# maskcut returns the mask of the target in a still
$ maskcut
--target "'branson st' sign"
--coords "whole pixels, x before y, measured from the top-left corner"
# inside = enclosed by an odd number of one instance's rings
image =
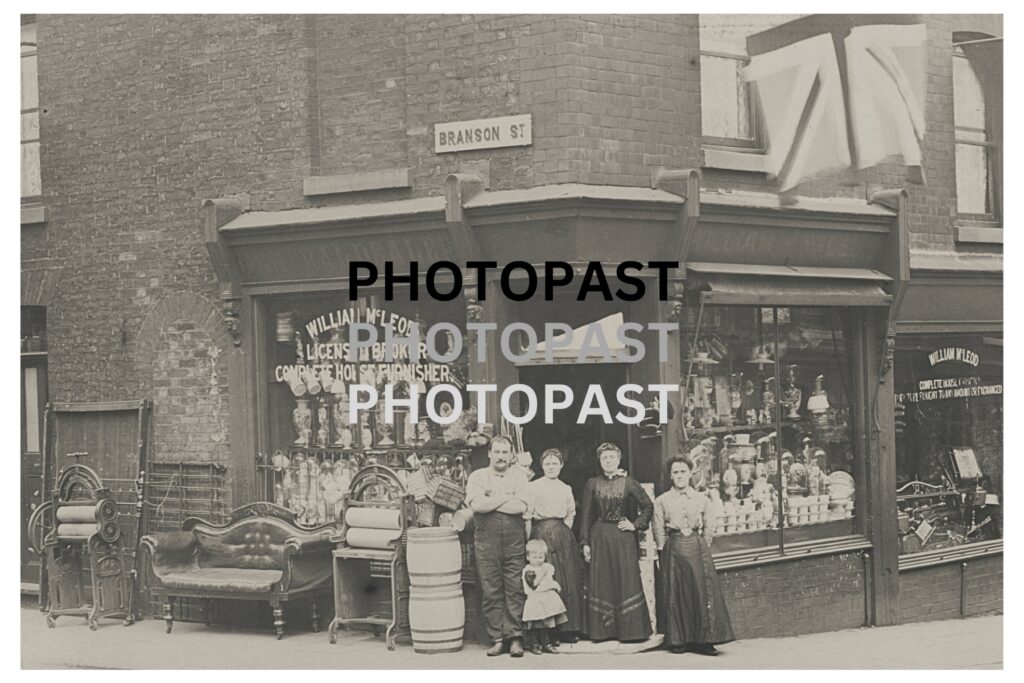
[[[519,115],[459,122],[438,123],[434,125],[435,153],[443,153],[482,149],[532,145],[532,114]]]

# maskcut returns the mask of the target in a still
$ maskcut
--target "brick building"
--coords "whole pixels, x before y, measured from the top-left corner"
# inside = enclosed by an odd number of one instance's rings
[[[611,16],[35,16],[22,17],[23,177],[22,231],[23,507],[27,515],[40,501],[43,456],[43,405],[152,400],[150,458],[157,463],[211,464],[222,477],[222,508],[275,496],[266,476],[271,452],[296,446],[291,419],[295,401],[274,369],[296,363],[289,335],[318,314],[346,307],[348,261],[564,260],[568,262],[675,259],[687,265],[673,294],[682,311],[649,298],[632,305],[528,306],[500,299],[439,304],[393,303],[408,318],[463,321],[478,306],[485,321],[564,319],[575,326],[618,313],[633,321],[679,320],[670,363],[606,369],[608,382],[691,382],[695,352],[714,336],[733,352],[756,337],[807,333],[804,354],[758,366],[738,357],[715,391],[725,396],[741,378],[800,387],[806,402],[820,370],[835,411],[828,426],[800,404],[773,453],[798,452],[802,437],[828,452],[825,473],[845,471],[855,482],[847,516],[827,521],[822,507],[790,520],[777,504],[779,525],[723,529],[718,562],[739,638],[1001,611],[1002,543],[996,520],[975,531],[978,516],[939,516],[949,527],[944,544],[921,529],[924,506],[995,516],[1002,487],[1002,276],[1001,187],[1002,103],[1001,16],[929,15],[919,19],[927,28],[921,183],[895,158],[859,172],[818,175],[782,198],[765,165],[765,140],[754,97],[737,80],[747,37],[791,18],[761,18],[762,26],[713,15]],[[655,439],[632,432],[525,431],[535,455],[551,440],[591,447],[605,437],[629,443],[631,472],[663,490],[662,459],[711,435],[773,431],[740,428],[719,408],[706,425],[680,415]],[[446,153],[435,146],[437,124],[528,116],[531,144]],[[466,367],[469,379],[531,383],[554,368],[517,366],[495,357]],[[982,359],[965,370],[927,362],[928,353],[964,347]],[[922,383],[936,379],[991,391],[941,399],[925,396]],[[971,480],[952,448],[972,451],[982,472]],[[37,582],[37,565],[24,556],[23,583]],[[961,479],[987,491],[977,505]],[[955,425],[922,446],[936,423]],[[588,472],[582,459],[566,471]]]

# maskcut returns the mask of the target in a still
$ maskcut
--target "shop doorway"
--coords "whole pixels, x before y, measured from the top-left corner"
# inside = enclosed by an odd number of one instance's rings
[[[27,531],[27,522],[32,514],[42,503],[45,497],[42,473],[43,416],[47,398],[46,308],[41,306],[21,306],[21,370],[20,374],[21,432],[20,502],[21,520],[20,582],[22,592],[38,593],[40,578],[40,557],[32,550]]]
[[[535,472],[541,474],[539,458],[547,448],[559,448],[567,459],[560,479],[571,486],[577,503],[581,502],[584,485],[588,479],[601,473],[594,450],[603,442],[615,442],[623,451],[623,467],[631,471],[629,455],[633,450],[630,446],[631,433],[628,426],[620,423],[606,424],[598,417],[591,417],[583,424],[577,424],[576,419],[589,384],[600,384],[606,396],[613,397],[620,386],[628,382],[628,365],[621,363],[597,363],[578,365],[545,365],[523,366],[519,368],[519,381],[531,387],[542,398],[545,384],[565,384],[573,390],[574,402],[570,408],[554,413],[554,424],[544,424],[542,412],[523,429],[524,446],[533,455]]]

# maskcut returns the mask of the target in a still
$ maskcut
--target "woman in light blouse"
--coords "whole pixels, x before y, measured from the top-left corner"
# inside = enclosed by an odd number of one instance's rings
[[[544,476],[529,482],[524,495],[528,508],[524,515],[527,535],[532,539],[541,539],[547,543],[549,560],[555,569],[555,578],[561,587],[560,595],[565,605],[568,621],[561,626],[559,637],[563,642],[576,642],[584,627],[582,580],[582,565],[579,547],[572,531],[572,526],[576,513],[575,501],[571,488],[559,479],[564,462],[561,451],[552,448],[543,452],[540,463]]]
[[[691,487],[692,466],[684,457],[674,457],[668,463],[672,488],[655,500],[652,529],[659,552],[657,606],[659,631],[665,634],[665,645],[674,652],[690,651],[706,655],[718,655],[715,645],[732,641],[734,636],[710,550],[713,525],[711,500]]]

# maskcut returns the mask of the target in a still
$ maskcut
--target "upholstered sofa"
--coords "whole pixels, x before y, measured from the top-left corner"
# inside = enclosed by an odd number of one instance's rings
[[[277,639],[282,638],[284,632],[283,603],[289,600],[301,599],[310,601],[313,630],[318,631],[317,594],[332,591],[332,535],[336,534],[335,526],[325,525],[312,529],[299,529],[291,511],[271,503],[254,503],[234,510],[228,524],[216,525],[194,517],[184,520],[181,530],[146,535],[140,540],[150,593],[162,601],[167,634],[171,632],[173,625],[172,601],[177,598],[226,599],[264,601],[272,606]]]

